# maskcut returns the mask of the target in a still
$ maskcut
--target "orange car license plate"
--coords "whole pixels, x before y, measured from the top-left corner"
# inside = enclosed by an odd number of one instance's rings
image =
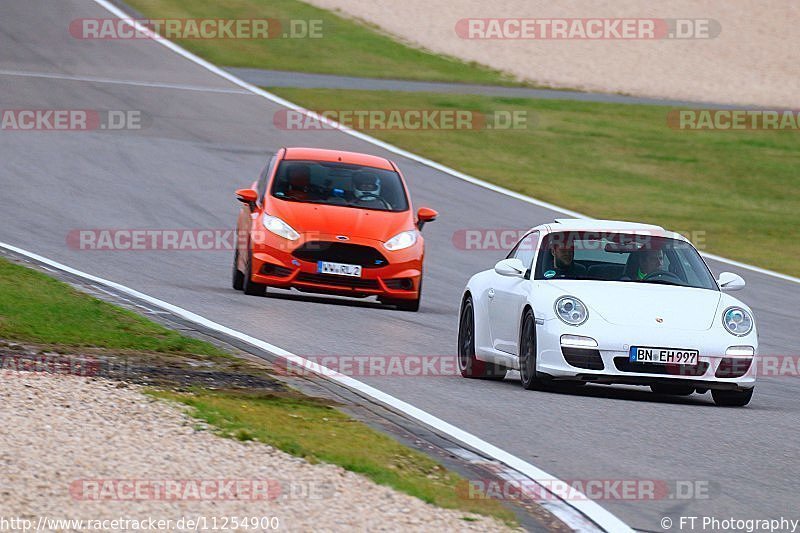
[[[361,277],[362,271],[362,266],[358,265],[347,264],[319,261],[317,264],[317,272],[321,274],[328,274],[355,277]]]

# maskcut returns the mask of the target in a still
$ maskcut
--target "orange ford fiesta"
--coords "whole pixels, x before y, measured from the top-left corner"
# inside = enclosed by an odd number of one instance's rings
[[[271,160],[251,188],[236,191],[238,200],[243,203],[237,222],[237,240],[233,268],[233,287],[251,295],[263,295],[267,287],[292,288],[303,291],[360,297],[377,296],[380,301],[408,311],[417,311],[420,304],[423,272],[424,244],[420,231],[425,223],[435,220],[438,212],[423,207],[414,215],[402,174],[394,163],[381,157],[342,151],[305,148],[282,148]]]

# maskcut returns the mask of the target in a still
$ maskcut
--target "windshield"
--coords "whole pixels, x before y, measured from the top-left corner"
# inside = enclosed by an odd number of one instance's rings
[[[409,208],[405,190],[400,177],[396,172],[363,166],[331,162],[303,161],[282,161],[278,169],[271,190],[272,196],[283,200],[399,212]]]
[[[686,241],[652,235],[625,233],[572,232],[558,232],[549,234],[544,238],[537,261],[535,279],[579,279],[664,284],[718,290],[716,283],[704,262],[694,247]]]

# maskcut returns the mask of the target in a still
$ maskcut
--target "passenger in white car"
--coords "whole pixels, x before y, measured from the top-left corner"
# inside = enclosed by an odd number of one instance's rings
[[[585,267],[579,264],[574,261],[574,239],[568,238],[564,243],[557,240],[553,240],[550,246],[550,250],[552,257],[552,267],[545,273],[545,277],[550,278],[557,278],[576,279],[584,277],[587,271]]]

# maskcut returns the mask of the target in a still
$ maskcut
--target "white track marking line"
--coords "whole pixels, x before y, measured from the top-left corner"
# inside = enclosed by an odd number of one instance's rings
[[[520,487],[531,488],[531,480],[519,472],[506,466],[478,455],[465,448],[448,448],[449,452],[461,459],[490,471],[503,480],[512,482]],[[540,492],[528,493],[541,506],[557,517],[574,531],[585,531],[594,524],[589,523],[586,517],[563,501],[543,499],[538,496],[547,490],[539,483],[535,483]]]
[[[456,170],[393,145],[357,131],[320,116],[300,106],[244,81],[186,50],[169,40],[159,38],[154,40],[178,54],[242,88],[292,110],[300,112],[322,121],[347,134],[401,156],[445,173],[462,180],[498,193],[541,207],[568,215],[575,218],[588,219],[592,218],[577,212],[518,193]],[[723,257],[701,252],[707,258],[791,282],[800,284],[800,278],[795,277]],[[129,15],[106,0],[92,0],[142,32],[152,31],[132,19]]]
[[[82,76],[77,76],[54,73],[37,72],[6,70],[0,70],[0,75],[22,77],[53,79],[108,84],[124,85],[141,87],[156,88],[202,92],[229,94],[251,95],[251,92],[243,89],[234,89],[216,88],[182,84],[175,84],[160,82],[145,82],[129,80],[123,80]]]
[[[81,278],[110,288],[166,310],[177,316],[206,328],[229,336],[271,353],[293,364],[313,372],[402,412],[418,421],[475,449],[534,480],[542,481],[547,490],[559,501],[580,512],[602,529],[609,532],[633,532],[629,526],[595,502],[585,497],[566,483],[517,457],[429,413],[362,382],[296,355],[284,349],[212,321],[197,314],[112,281],[97,277],[9,244],[0,242],[0,247],[43,264]],[[558,494],[576,494],[576,499],[568,502],[558,498]]]
[[[701,252],[702,256],[708,259],[738,267],[744,269],[750,270],[762,274],[778,278],[782,280],[796,283],[800,283],[800,278],[795,277],[785,274],[766,269],[713,254],[705,252]]]

